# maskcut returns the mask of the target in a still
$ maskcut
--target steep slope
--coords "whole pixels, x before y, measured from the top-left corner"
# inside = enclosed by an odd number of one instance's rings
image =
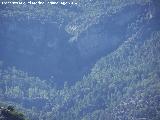
[[[158,120],[160,116],[159,113],[159,102],[160,90],[159,86],[160,86],[159,76],[160,72],[160,32],[151,32],[150,37],[143,40],[139,40],[143,35],[142,31],[138,31],[135,35],[131,37],[114,52],[98,61],[93,68],[91,72],[88,76],[84,77],[82,81],[77,82],[75,86],[70,87],[65,84],[63,90],[57,90],[54,88],[51,89],[48,85],[34,77],[30,77],[24,73],[20,71],[18,71],[14,68],[2,71],[1,72],[1,101],[6,101],[19,105],[24,108],[26,112],[31,119],[39,119],[41,118],[49,120],[58,119],[66,120],[73,119],[85,119],[83,120],[94,119],[106,120],[125,119],[129,120],[132,119],[142,119],[150,120],[148,119]],[[35,114],[37,116],[34,118]]]
[[[7,66],[16,66],[17,68],[27,72],[34,76],[38,76],[42,79],[48,79],[52,78],[60,87],[66,80],[70,84],[74,84],[78,80],[82,79],[84,75],[88,74],[93,66],[97,60],[106,55],[112,52],[118,48],[127,38],[129,36],[133,34],[141,27],[151,19],[154,17],[155,11],[155,1],[145,0],[134,1],[132,0],[120,0],[116,1],[114,0],[108,1],[100,0],[85,1],[87,0],[72,1],[78,4],[68,5],[53,5],[47,4],[47,0],[44,0],[46,4],[42,5],[34,5],[28,4],[22,5],[0,4],[0,29],[0,39],[0,60],[3,60]],[[20,0],[22,1],[27,3],[27,0]]]
[[[69,95],[68,99],[59,111],[58,113],[54,113],[59,116],[54,118],[56,119],[60,118],[65,120],[74,119],[96,119],[94,120],[101,119],[114,120],[119,119],[126,120],[135,119],[158,120],[160,116],[159,111],[160,76],[159,77],[160,69],[160,36],[160,32],[156,32],[151,35],[151,37],[143,43],[137,38],[131,38],[125,43],[116,51],[108,56],[101,59],[95,66],[92,70],[91,74],[78,83],[70,89],[68,89],[69,94],[63,93],[65,99]]]
[[[140,8],[134,13],[134,6],[130,12],[129,9],[130,5],[132,6],[136,2],[128,1],[122,1],[116,2],[112,1],[116,6],[116,8],[111,9],[112,14],[116,12],[112,17],[101,16],[99,23],[91,25],[86,23],[88,19],[83,21],[79,27],[77,27],[78,33],[70,31],[67,27],[66,31],[74,36],[75,39],[70,39],[71,44],[77,44],[80,50],[81,55],[84,56],[92,55],[92,51],[96,51],[98,53],[104,52],[102,58],[98,60],[88,75],[85,75],[82,80],[78,81],[75,85],[70,86],[65,82],[63,89],[57,89],[56,86],[52,80],[42,80],[37,77],[32,77],[26,73],[14,67],[6,68],[2,64],[0,67],[0,101],[13,104],[20,108],[23,111],[33,120],[108,120],[159,120],[160,118],[160,27],[159,18],[160,5],[158,1],[151,2],[145,1],[141,1],[135,4],[140,4]],[[108,26],[110,26],[109,31],[111,30],[113,24],[109,25],[106,19],[113,21],[109,23],[112,23],[116,24],[115,29],[118,25],[119,28],[110,32],[115,33],[115,37],[111,35],[107,38],[110,38],[110,42],[104,39],[107,32],[98,25],[102,24]],[[111,44],[116,46],[115,49],[108,54],[108,50],[104,47]],[[129,18],[123,14],[126,9],[132,14]],[[122,26],[126,26],[124,31],[128,31],[123,35],[118,35],[124,32],[121,32]],[[97,19],[99,13],[96,8],[96,15],[91,19],[93,20]],[[117,9],[127,5],[122,13],[121,9],[118,14]],[[99,36],[94,35],[96,28],[99,28]],[[103,46],[103,42],[97,46],[99,38],[101,41],[105,41]],[[87,27],[84,29],[80,29],[82,25]],[[86,28],[88,33],[94,36],[87,36]],[[75,24],[72,21],[68,26]],[[115,45],[119,40],[121,44]],[[81,19],[83,15],[79,14]],[[87,1],[85,5],[89,5]],[[92,7],[87,9],[93,9],[91,4]],[[89,12],[87,16],[90,16]],[[124,17],[126,18],[124,23]],[[141,14],[137,16],[140,12]],[[89,44],[93,42],[93,44]],[[88,50],[88,52],[84,51]]]

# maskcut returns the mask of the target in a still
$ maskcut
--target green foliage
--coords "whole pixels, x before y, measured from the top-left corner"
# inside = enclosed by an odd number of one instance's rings
[[[29,118],[33,120],[105,120],[136,120],[140,119],[153,120],[159,120],[160,118],[160,77],[160,31],[154,32],[146,39],[142,40],[142,33],[144,33],[145,26],[139,28],[139,24],[143,23],[144,19],[150,19],[143,15],[136,21],[128,27],[130,27],[135,24],[135,33],[113,52],[97,61],[89,74],[83,77],[83,79],[70,87],[66,82],[63,89],[57,89],[47,82],[36,77],[31,76],[24,72],[14,67],[4,69],[2,62],[0,62],[0,101],[7,102],[11,102],[23,110]],[[131,0],[117,0],[119,1],[112,0],[101,5],[96,5],[100,2],[97,1],[92,5],[84,1],[79,1],[86,4],[79,7],[83,8],[83,12],[78,14],[75,13],[69,14],[71,21],[66,27],[66,31],[74,36],[79,37],[76,35],[83,32],[94,23],[100,16],[106,15],[112,15],[114,14],[125,6],[135,4],[135,1]],[[13,120],[23,120],[24,118],[23,114],[16,111],[11,106],[2,111],[3,114]],[[30,18],[41,19],[43,14],[41,9],[37,11],[38,8],[31,8],[28,9],[36,12],[32,14],[28,11],[30,14],[26,13]],[[49,12],[43,12],[47,13],[46,17],[52,17],[54,10]],[[59,18],[61,18],[67,10],[61,10]],[[138,4],[145,4],[150,1],[140,0]],[[111,7],[105,8],[101,6],[111,3]],[[37,12],[42,15],[35,16]],[[5,11],[4,13],[7,14],[11,11]],[[20,14],[25,13],[22,10]],[[108,10],[104,11],[103,12],[103,8]],[[57,10],[59,8],[53,7]],[[4,110],[9,110],[8,112]]]
[[[15,111],[14,106],[9,106],[6,108],[10,111],[14,111],[14,109]]]
[[[8,106],[7,108],[1,107],[0,110],[0,118],[4,120],[26,120],[28,119],[25,119],[24,115],[23,114],[23,113],[16,111],[13,106]]]
[[[159,83],[160,75],[159,77],[160,69],[160,55],[159,51],[160,41],[159,43],[160,36],[160,32],[154,32],[148,40],[144,41],[144,43],[140,43],[137,38],[131,38],[126,42],[119,47],[115,52],[99,60],[92,69],[91,73],[87,76],[83,77],[83,80],[77,82],[74,86],[70,86],[66,83],[64,84],[64,88],[60,90],[54,88],[50,85],[36,77],[31,77],[25,73],[13,67],[6,70],[1,69],[1,82],[2,90],[3,94],[1,94],[2,102],[7,97],[12,98],[12,102],[20,107],[26,114],[29,118],[34,120],[38,119],[51,120],[55,119],[58,120],[74,120],[72,119],[81,120],[79,119],[86,120],[90,119],[95,120],[99,119],[102,120],[107,119],[112,120],[119,119],[135,119],[144,118],[154,120],[158,120],[160,115],[159,113],[160,109],[158,102],[160,94],[160,81]],[[11,116],[12,120],[17,119],[24,120],[23,114],[16,111],[14,109],[12,106],[8,106],[9,113],[8,111],[4,115]],[[126,53],[127,50],[130,53]]]

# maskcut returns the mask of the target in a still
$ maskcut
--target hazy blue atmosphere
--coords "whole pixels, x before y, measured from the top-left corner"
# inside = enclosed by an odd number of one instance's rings
[[[24,4],[19,4],[3,3],[8,1],[0,0],[0,120],[160,120],[160,1],[158,0],[77,0],[68,0],[66,5],[61,4],[61,0],[55,1],[59,4],[50,5],[48,0],[43,0],[44,4],[29,4],[29,0],[19,0]],[[35,0],[31,2],[39,2]]]

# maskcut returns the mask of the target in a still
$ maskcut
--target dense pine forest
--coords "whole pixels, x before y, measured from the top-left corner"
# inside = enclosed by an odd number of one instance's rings
[[[160,0],[107,0],[92,0],[88,1],[84,0],[72,1],[78,4],[65,6],[60,5],[52,6],[36,6],[28,5],[14,6],[10,5],[6,6],[0,5],[0,82],[0,120],[78,120],[160,120],[160,13]],[[6,116],[6,111],[9,111]]]

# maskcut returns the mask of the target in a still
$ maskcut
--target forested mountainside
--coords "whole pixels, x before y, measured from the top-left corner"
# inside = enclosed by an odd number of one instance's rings
[[[62,6],[57,6],[53,7],[49,6],[33,7],[24,6],[13,8],[9,6],[1,10],[1,26],[5,27],[5,31],[17,31],[11,24],[9,30],[4,21],[12,17],[19,18],[18,20],[22,21],[28,19],[28,21],[35,19],[40,21],[44,24],[50,23],[52,24],[57,21],[56,25],[60,27],[59,19],[55,17],[63,18],[64,20],[56,40],[52,40],[56,43],[55,46],[60,44],[55,42],[58,38],[64,32],[67,38],[60,39],[61,43],[67,41],[63,47],[69,49],[69,51],[78,50],[73,54],[69,54],[68,58],[73,55],[73,57],[86,62],[81,69],[81,74],[77,73],[79,69],[76,70],[76,79],[74,84],[70,85],[70,81],[64,81],[63,87],[59,88],[55,79],[56,78],[44,79],[37,75],[30,74],[19,67],[8,64],[9,60],[5,55],[1,56],[0,69],[0,102],[10,105],[13,105],[21,111],[31,120],[160,120],[160,21],[160,2],[157,0],[150,1],[142,0],[138,1],[130,0],[122,0],[116,1],[112,0],[107,2],[103,1],[92,1],[88,2],[83,0],[75,8]],[[50,49],[45,48],[44,54],[40,54],[42,51],[36,53],[32,53],[32,49],[28,47],[22,50],[24,46],[21,42],[20,46],[15,46],[11,49],[7,49],[3,48],[2,50],[9,50],[5,53],[9,53],[16,47],[25,55],[29,54],[26,58],[35,56],[39,59],[40,55],[44,56]],[[41,37],[37,39],[32,39],[35,35],[30,37],[33,41],[37,40],[36,44],[32,44],[34,47],[41,48],[43,44],[45,46],[43,39],[47,37]],[[12,40],[8,37],[3,36],[3,29],[0,33],[0,41],[1,45],[11,45],[11,42],[5,43],[2,38],[9,41],[16,39],[15,35]],[[46,7],[51,7],[51,14],[47,11],[42,14],[38,14],[38,10],[44,11]],[[67,55],[64,59],[60,59],[61,57],[54,56],[52,59],[57,61],[62,60],[66,61]],[[62,56],[66,54],[65,49],[57,54],[64,53]],[[55,9],[60,12],[55,16],[54,10]],[[69,71],[73,67],[68,67],[65,71]],[[68,78],[74,78],[71,74],[75,74],[67,72],[71,76]],[[21,40],[17,40],[14,45],[18,44]],[[43,41],[42,44],[38,44],[38,40]],[[61,49],[59,48],[52,53],[55,53]],[[79,63],[75,58],[75,65]],[[70,44],[73,48],[66,47]],[[11,56],[12,60],[18,60]],[[52,70],[61,70],[56,66],[57,68]],[[62,70],[59,75],[63,75]],[[53,67],[57,62],[54,61]],[[87,70],[82,69],[86,66]],[[48,60],[52,57],[49,57],[45,60]],[[42,61],[41,64],[36,64],[43,66]],[[40,33],[44,33],[43,29]],[[11,32],[7,32],[9,36]],[[50,43],[49,46],[52,45],[48,37]],[[31,14],[29,10],[33,11]],[[18,56],[19,54],[13,54]],[[44,72],[46,70],[44,66]],[[93,64],[88,64],[90,62]]]
[[[155,3],[159,1],[141,0],[137,1],[129,0],[109,0],[111,1],[95,0],[90,1],[82,0],[72,2],[77,2],[77,5],[52,5],[48,4],[42,5],[10,5],[12,4],[5,5],[0,4],[0,28],[4,28],[0,30],[0,51],[2,51],[0,58],[3,62],[4,60],[6,66],[16,66],[19,70],[25,71],[33,76],[38,76],[42,79],[53,79],[59,86],[63,86],[64,81],[68,81],[68,83],[73,85],[77,81],[83,78],[83,76],[88,74],[95,63],[102,57],[110,53],[118,48],[128,37],[136,32],[136,31],[150,20],[153,20],[158,12],[159,7],[157,3]],[[155,26],[154,23],[158,22],[159,19],[152,24]],[[26,0],[20,0],[23,1],[28,1]]]
[[[92,69],[91,73],[73,86],[70,87],[65,84],[63,89],[59,90],[53,87],[49,87],[46,81],[42,81],[35,77],[30,77],[25,73],[14,68],[9,68],[3,71],[1,66],[1,101],[11,103],[20,107],[32,120],[39,119],[56,120],[60,119],[65,120],[76,119],[91,120],[89,119],[98,120],[96,119],[105,120],[103,119],[109,120],[124,119],[122,120],[138,119],[155,120],[159,120],[160,116],[159,112],[160,110],[160,42],[160,32],[158,31],[152,33],[149,38],[148,38],[142,42],[137,37],[136,35],[130,38],[113,53],[99,60]]]

